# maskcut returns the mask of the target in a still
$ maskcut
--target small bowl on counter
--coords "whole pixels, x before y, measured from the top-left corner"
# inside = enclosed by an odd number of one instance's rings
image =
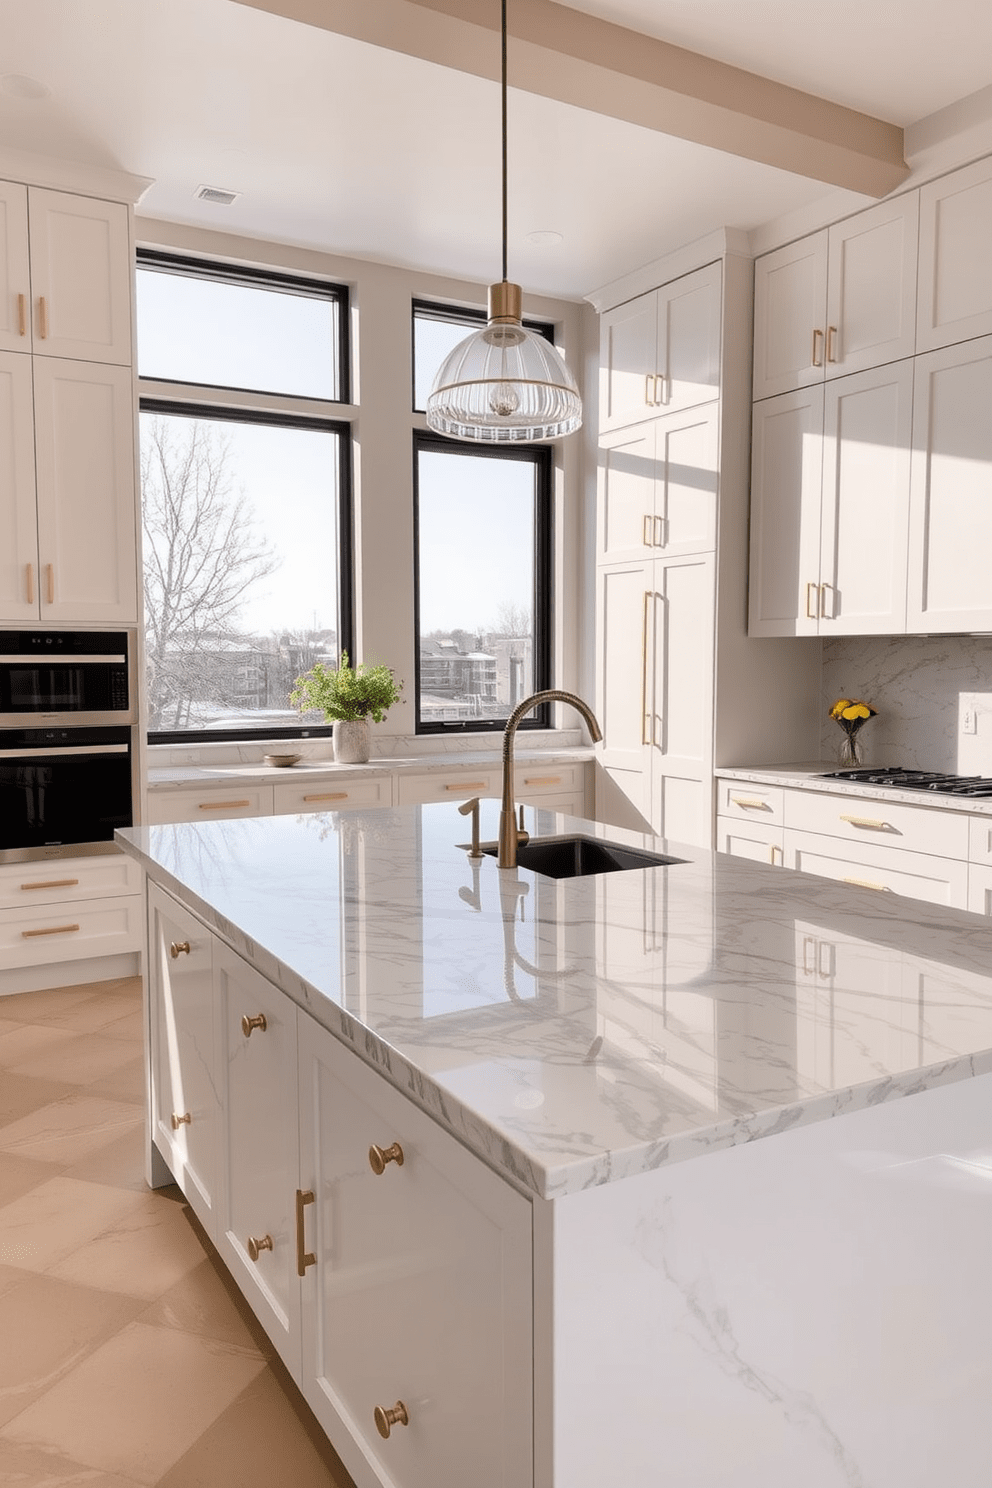
[[[302,757],[299,753],[269,753],[264,755],[264,763],[270,767],[279,768],[286,768],[294,766]]]

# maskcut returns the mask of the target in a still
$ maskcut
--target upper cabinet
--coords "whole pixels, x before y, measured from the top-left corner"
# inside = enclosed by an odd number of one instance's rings
[[[716,538],[718,431],[718,404],[711,403],[602,436],[599,453],[598,556],[599,563],[670,556],[714,550]]]
[[[11,183],[0,183],[0,289],[4,293],[0,320],[0,349],[123,365],[131,364],[131,274],[127,208],[122,204]]]
[[[715,263],[605,312],[601,325],[601,431],[618,429],[718,398],[719,392],[721,299],[721,266]]]
[[[992,241],[992,160],[985,159],[924,186],[920,193],[920,249],[917,350],[923,352],[992,333],[992,256],[988,247]]]
[[[762,399],[911,356],[915,348],[916,293],[919,204],[917,193],[908,193],[758,259],[755,264],[754,399]]]

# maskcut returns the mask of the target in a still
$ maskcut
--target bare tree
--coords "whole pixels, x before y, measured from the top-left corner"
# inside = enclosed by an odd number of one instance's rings
[[[491,634],[498,636],[520,638],[530,637],[532,630],[532,615],[527,605],[517,604],[505,599],[498,604],[495,624],[490,627]]]
[[[142,449],[143,524],[145,540],[144,582],[150,729],[158,730],[188,726],[195,701],[230,702],[234,669],[226,657],[239,637],[234,623],[251,588],[278,567],[278,556],[253,530],[254,514],[244,495],[234,490],[229,468],[230,444],[211,421],[182,422],[153,416],[143,430]]]

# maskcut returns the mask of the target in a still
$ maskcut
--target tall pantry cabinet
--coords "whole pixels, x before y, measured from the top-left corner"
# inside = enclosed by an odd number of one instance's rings
[[[795,757],[814,749],[812,675],[807,648],[747,642],[745,612],[752,261],[729,231],[706,241],[714,260],[669,279],[659,264],[659,287],[635,295],[649,270],[602,291],[593,301],[601,311],[600,418],[597,483],[596,589],[597,711],[604,734],[597,781],[597,816],[602,820],[700,845],[712,845],[714,828],[713,764],[751,757]]]

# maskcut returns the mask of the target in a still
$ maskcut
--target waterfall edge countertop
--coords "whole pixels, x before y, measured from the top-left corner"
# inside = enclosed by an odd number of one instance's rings
[[[502,1175],[539,1198],[556,1197],[992,1071],[992,935],[985,917],[847,886],[539,810],[537,836],[568,831],[663,851],[685,860],[671,866],[560,880],[467,857],[467,822],[446,804],[135,828],[116,833],[121,846],[240,955]],[[482,802],[482,836],[495,838],[498,801]]]

